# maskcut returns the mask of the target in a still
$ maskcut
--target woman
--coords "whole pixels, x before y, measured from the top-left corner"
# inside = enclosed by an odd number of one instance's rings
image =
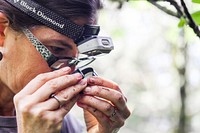
[[[71,57],[72,59],[78,56],[77,44],[82,37],[81,27],[87,24],[91,25],[96,23],[96,14],[101,5],[100,0],[47,0],[4,0],[0,2],[0,91],[0,132],[38,133],[75,132],[81,132],[82,126],[73,118],[68,114],[75,103],[84,110],[84,116],[87,129],[88,132],[109,133],[118,131],[130,114],[126,104],[126,99],[117,84],[111,81],[102,78],[98,76],[82,79],[82,75],[78,73],[73,73],[75,66],[67,64],[58,65],[60,69],[54,70],[52,64],[56,62],[50,63],[46,57],[49,54],[59,59]],[[68,27],[64,31],[66,23]],[[76,31],[79,27],[81,32]]]

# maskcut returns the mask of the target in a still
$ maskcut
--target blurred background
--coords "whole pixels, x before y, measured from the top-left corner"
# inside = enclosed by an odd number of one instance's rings
[[[99,25],[101,25],[101,34],[110,36],[112,37],[115,48],[110,54],[98,58],[91,66],[93,66],[99,75],[117,82],[128,99],[128,105],[132,113],[126,122],[124,126],[119,132],[122,133],[200,133],[200,66],[200,41],[189,27],[178,28],[179,19],[168,15],[146,1],[130,1],[124,4],[121,9],[118,9],[118,3],[104,0],[104,9],[100,11],[99,18]],[[83,119],[79,109],[75,108],[73,113],[81,119]],[[190,4],[188,9],[195,10],[194,6]]]

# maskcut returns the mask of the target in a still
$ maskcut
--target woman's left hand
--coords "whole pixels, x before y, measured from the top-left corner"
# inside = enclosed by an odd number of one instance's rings
[[[130,115],[131,114],[126,104],[127,100],[125,96],[122,93],[122,92],[117,84],[111,81],[109,81],[97,76],[92,77],[88,78],[88,82],[89,86],[85,88],[81,97],[78,102],[78,106],[82,107],[84,110],[84,115],[88,132],[97,133],[114,133],[116,132],[124,125],[125,121]]]

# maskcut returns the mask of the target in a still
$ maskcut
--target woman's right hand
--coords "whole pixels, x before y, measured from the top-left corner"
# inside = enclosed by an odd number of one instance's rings
[[[87,85],[87,81],[82,78],[81,74],[78,73],[74,74],[70,74],[71,70],[68,66],[59,70],[42,74],[39,75],[29,82],[20,92],[15,95],[14,100],[15,107],[17,120],[18,130],[19,133],[55,133],[60,131],[62,125],[62,121],[64,117],[71,109],[77,101],[80,93]],[[50,96],[55,93],[56,99]],[[58,102],[56,98],[58,98]]]

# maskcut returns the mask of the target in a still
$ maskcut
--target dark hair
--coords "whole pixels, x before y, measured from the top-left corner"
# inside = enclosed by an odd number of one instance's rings
[[[102,8],[102,4],[101,4],[100,0],[34,0],[34,1],[43,6],[55,12],[68,19],[75,19],[80,17],[85,18],[90,22],[94,21],[95,17],[96,17],[96,13],[98,9]],[[12,28],[17,31],[20,31],[22,26],[23,28],[24,26],[29,27],[37,25],[42,25],[41,23],[31,17],[20,11],[3,0],[0,0],[0,12],[2,12],[7,15],[8,19],[9,19],[11,28]]]

